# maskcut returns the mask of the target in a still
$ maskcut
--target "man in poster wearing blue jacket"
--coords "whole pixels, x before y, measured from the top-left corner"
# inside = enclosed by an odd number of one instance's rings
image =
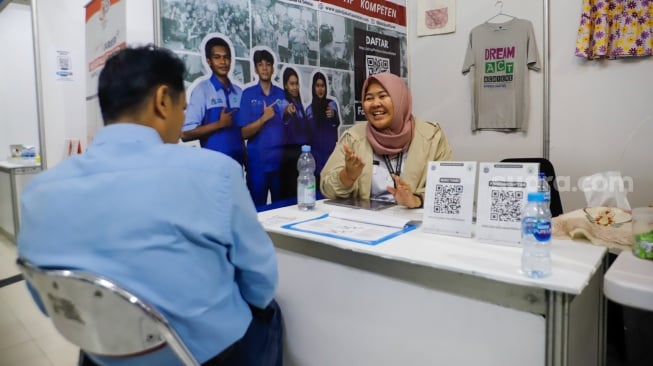
[[[283,151],[283,136],[284,132],[282,102],[285,97],[283,89],[272,84],[272,77],[274,70],[274,59],[271,51],[258,49],[253,53],[253,61],[259,82],[245,89],[242,94],[241,103],[241,109],[238,114],[238,124],[242,129],[242,137],[247,140],[247,154],[248,158],[247,171],[247,185],[257,208],[267,205],[268,192],[270,193],[272,203],[281,200],[281,183],[280,168]]]
[[[221,152],[231,157],[239,163],[244,166],[244,150],[240,127],[234,123],[234,114],[238,112],[242,92],[241,88],[233,84],[228,77],[231,67],[232,56],[231,47],[223,38],[213,37],[208,40],[204,48],[206,60],[212,72],[211,78],[201,81],[192,91],[186,112],[186,116],[182,132],[182,141],[200,140],[201,147]]]

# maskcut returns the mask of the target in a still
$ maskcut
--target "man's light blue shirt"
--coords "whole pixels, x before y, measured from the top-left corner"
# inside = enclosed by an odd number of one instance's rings
[[[18,255],[40,266],[69,267],[90,271],[107,277],[129,289],[153,305],[165,315],[198,360],[204,363],[243,336],[251,321],[251,313],[247,303],[263,308],[272,300],[278,281],[276,258],[272,242],[258,221],[256,211],[242,178],[242,168],[227,156],[208,150],[163,143],[155,129],[136,124],[118,123],[106,127],[98,132],[86,153],[69,158],[34,178],[22,195],[22,228],[18,241]],[[155,357],[170,357],[168,348],[139,359],[115,360],[108,365],[171,364]]]

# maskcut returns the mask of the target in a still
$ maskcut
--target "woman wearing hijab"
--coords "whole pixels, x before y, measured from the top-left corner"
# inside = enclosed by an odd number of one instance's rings
[[[335,147],[338,137],[338,129],[340,122],[339,114],[337,104],[331,99],[327,97],[327,80],[323,73],[317,72],[313,75],[312,88],[312,99],[311,103],[307,108],[306,113],[310,127],[312,153],[316,161],[316,173],[320,172],[329,156]]]
[[[321,190],[324,196],[329,198],[344,197],[357,197],[367,199],[394,200],[397,204],[412,208],[422,207],[426,182],[426,166],[429,161],[452,160],[452,151],[444,134],[438,124],[429,123],[416,118],[412,115],[412,99],[409,89],[399,77],[389,73],[383,73],[369,76],[363,85],[362,104],[368,122],[354,125],[343,134],[321,173]]]
[[[286,199],[296,197],[297,191],[297,161],[301,152],[301,146],[310,143],[308,133],[308,123],[300,95],[300,87],[298,74],[295,69],[288,67],[283,71],[283,83],[285,95],[285,100],[280,103],[284,111],[283,117],[284,137],[284,148],[281,164],[281,175],[282,179],[281,188],[281,195],[282,199]]]

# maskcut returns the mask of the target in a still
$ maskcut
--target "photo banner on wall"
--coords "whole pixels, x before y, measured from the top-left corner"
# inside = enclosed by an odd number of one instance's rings
[[[357,99],[356,106],[356,121],[364,121],[365,117],[360,98],[363,83],[367,76],[383,72],[390,72],[400,76],[401,68],[401,56],[399,50],[399,38],[384,34],[356,28],[354,34],[354,43],[355,49],[354,53],[355,65],[355,87]]]
[[[214,74],[206,56],[204,47],[211,38],[223,38],[231,50],[228,83],[235,85],[245,99],[237,108],[220,104],[227,96],[206,99],[206,115],[196,112],[195,121],[187,121],[186,129],[215,122],[221,108],[233,109],[233,124],[244,128],[263,115],[265,107],[273,104],[274,116],[252,135],[245,137],[243,152],[249,187],[257,207],[296,198],[296,162],[301,144],[311,144],[318,174],[335,146],[338,136],[355,122],[366,120],[360,109],[361,86],[369,74],[388,71],[408,80],[406,40],[406,0],[194,0],[159,0],[161,45],[172,50],[182,57],[187,67],[186,85],[190,108],[198,103],[199,88],[205,88],[211,94],[224,92],[205,87]],[[272,84],[280,89],[279,102],[268,100],[252,100],[247,88],[267,87],[267,82],[255,65],[253,58],[256,50],[266,50],[273,58]],[[207,140],[218,138],[208,136],[198,140],[201,147],[218,149]],[[233,147],[238,141],[231,141],[228,155],[240,160]],[[283,74],[299,85],[292,92]],[[232,99],[238,94],[228,89]],[[259,171],[267,174],[257,178]]]
[[[96,132],[104,125],[100,111],[97,94],[99,75],[108,57],[117,51],[126,47],[126,5],[124,0],[92,0],[85,6],[86,72],[87,138],[86,144],[90,144]]]

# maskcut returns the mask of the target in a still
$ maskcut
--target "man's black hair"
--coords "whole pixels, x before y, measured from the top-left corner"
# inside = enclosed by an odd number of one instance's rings
[[[216,46],[220,46],[224,47],[226,51],[228,56],[231,57],[231,50],[229,44],[222,38],[218,37],[214,37],[207,41],[207,42],[205,46],[205,56],[207,59],[211,57],[212,48]]]
[[[184,92],[184,77],[186,69],[182,60],[170,50],[152,45],[142,46],[143,47],[126,48],[118,51],[109,57],[99,77],[98,88],[99,103],[105,124],[113,123],[123,116],[137,112],[149,95],[158,87],[162,85],[168,86],[174,99]]]
[[[272,65],[274,65],[274,60],[273,56],[269,51],[265,50],[258,50],[254,52],[253,56],[253,60],[255,65],[262,61],[266,61]]]

